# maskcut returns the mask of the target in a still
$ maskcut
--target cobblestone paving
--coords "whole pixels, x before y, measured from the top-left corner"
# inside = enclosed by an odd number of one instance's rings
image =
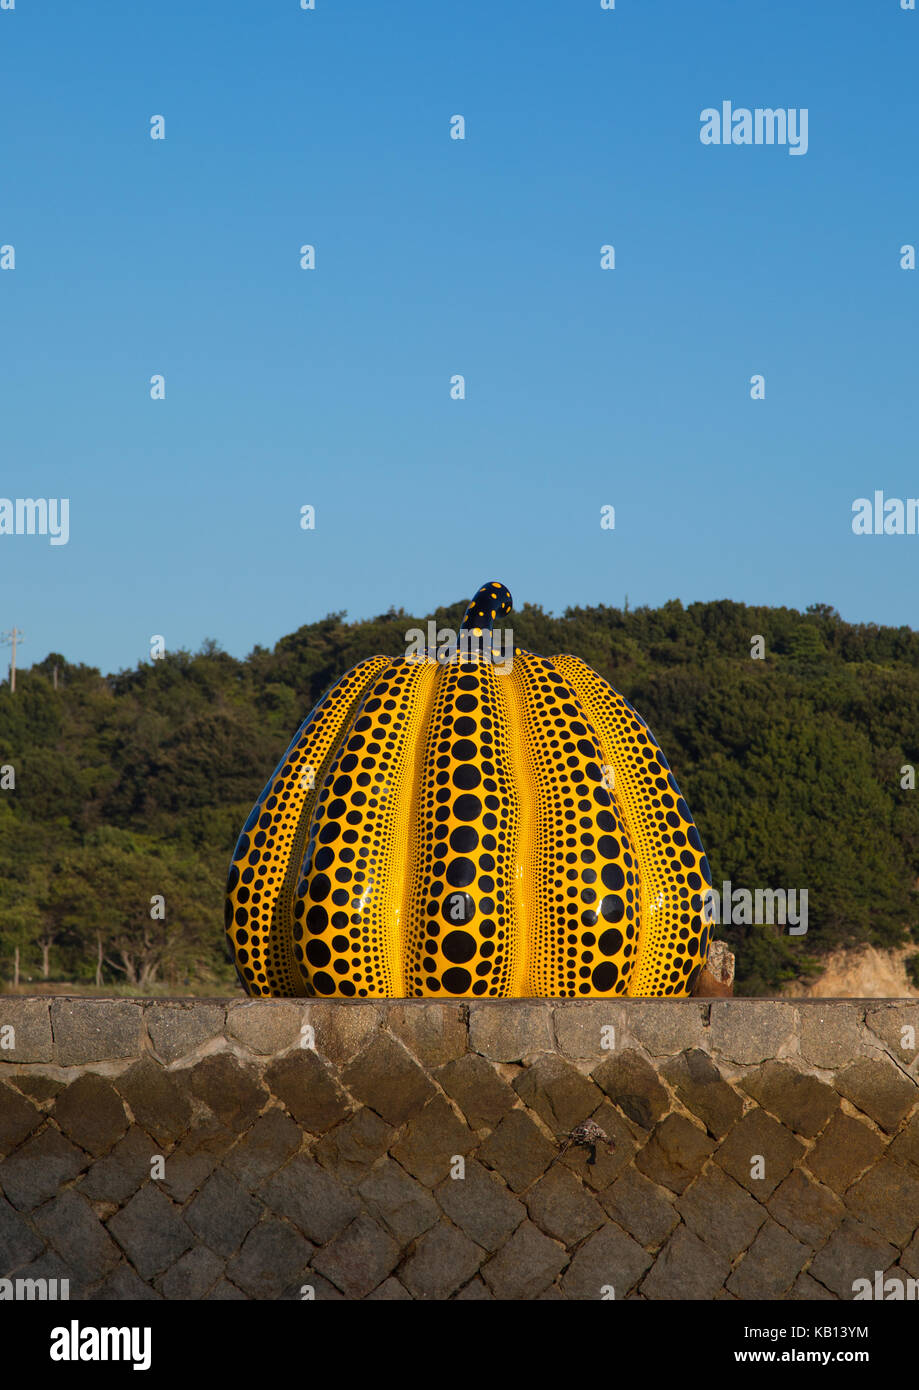
[[[123,1001],[0,997],[0,1277],[69,1279],[71,1299],[302,1299],[503,1299],[724,1299],[851,1299],[856,1278],[919,1280],[919,1001],[531,1001],[519,1002]],[[609,1137],[594,1150],[563,1144],[572,1129],[591,1118]]]

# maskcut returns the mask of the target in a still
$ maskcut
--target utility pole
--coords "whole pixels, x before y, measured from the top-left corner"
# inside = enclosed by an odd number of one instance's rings
[[[11,694],[15,693],[16,659],[17,644],[25,640],[23,632],[14,626],[14,628],[8,632],[3,634],[0,640],[5,644],[11,646],[10,683]]]

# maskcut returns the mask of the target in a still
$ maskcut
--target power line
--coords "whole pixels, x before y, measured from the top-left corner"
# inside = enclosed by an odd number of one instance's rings
[[[11,694],[15,693],[16,659],[17,645],[24,641],[24,633],[15,626],[11,630],[3,634],[0,640],[4,645],[11,645],[10,684]]]

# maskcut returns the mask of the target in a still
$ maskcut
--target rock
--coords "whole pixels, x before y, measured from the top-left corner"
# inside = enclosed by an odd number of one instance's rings
[[[732,1001],[716,1000],[711,1006],[710,1036],[712,1051],[736,1063],[749,1065],[778,1057],[781,1051],[795,1045],[798,1023],[796,1006],[771,1000],[758,1002],[745,998]]]
[[[265,1071],[264,1078],[273,1093],[283,1104],[301,1127],[316,1135],[322,1134],[352,1113],[352,1105],[337,1082],[329,1066],[310,1048],[299,1048],[272,1062]]]
[[[193,1232],[186,1223],[181,1213],[152,1181],[142,1188],[108,1222],[109,1231],[115,1238],[142,1279],[147,1280],[164,1271],[194,1244]]]
[[[147,1003],[144,1012],[144,1021],[156,1055],[166,1065],[176,1062],[223,1033],[226,1016],[225,1006],[196,1000],[188,1003],[177,1001]]]
[[[715,1164],[711,1164],[684,1192],[675,1205],[689,1229],[730,1263],[751,1245],[767,1214],[761,1205]]]
[[[461,1179],[446,1178],[435,1190],[434,1195],[445,1213],[482,1251],[495,1251],[526,1217],[526,1209],[508,1190],[503,1181],[473,1160],[465,1166],[465,1176]]]
[[[363,1212],[338,1236],[313,1257],[313,1267],[326,1276],[351,1299],[364,1298],[390,1274],[399,1260],[400,1248],[389,1232]]]
[[[483,1268],[482,1277],[498,1300],[532,1300],[551,1284],[570,1260],[566,1250],[548,1237],[531,1222],[524,1221],[502,1248]]]
[[[650,1273],[641,1284],[641,1292],[651,1299],[664,1299],[713,1300],[730,1273],[730,1264],[682,1224],[673,1234],[658,1256]]]
[[[787,1293],[811,1253],[810,1249],[773,1221],[768,1219],[760,1230],[754,1242],[728,1280],[726,1287],[740,1298],[747,1300],[772,1300],[781,1298]]]
[[[670,1114],[655,1130],[651,1138],[636,1158],[636,1165],[648,1178],[678,1194],[683,1192],[702,1167],[715,1148],[713,1141],[702,1131],[681,1115]]]
[[[54,1056],[54,1047],[49,1000],[0,995],[0,1031],[3,1035],[4,1046],[0,1056],[1,1062],[20,1064],[44,1062],[51,1062]],[[11,1028],[12,1034],[4,1031]]]
[[[890,1061],[875,1059],[864,1059],[852,1064],[836,1076],[835,1084],[838,1091],[889,1133],[893,1133],[906,1115],[919,1099],[919,1087],[914,1079],[908,1077]]]
[[[642,1275],[651,1266],[651,1257],[629,1236],[612,1223],[608,1223],[585,1241],[579,1248],[561,1279],[561,1288],[566,1298],[581,1300],[600,1300],[607,1297],[606,1289],[613,1288],[616,1301],[624,1298],[637,1284]]]
[[[63,1132],[82,1148],[97,1157],[109,1151],[128,1129],[128,1121],[122,1100],[108,1080],[92,1073],[87,1073],[77,1079],[57,1096],[54,1106],[54,1119]]]
[[[492,1061],[505,1062],[519,1062],[535,1053],[551,1051],[553,1046],[550,1024],[551,1014],[548,1004],[523,1002],[511,999],[503,999],[499,1001],[473,1002],[469,1005],[470,1013],[469,1035],[471,1048]]]
[[[716,1161],[738,1182],[763,1202],[786,1176],[804,1153],[804,1146],[786,1127],[759,1109],[747,1113],[732,1129],[716,1154]],[[761,1167],[764,1176],[753,1176]]]
[[[807,1138],[814,1138],[840,1106],[833,1088],[788,1064],[768,1061],[755,1072],[747,1075],[741,1082],[742,1086],[764,1109],[777,1117],[793,1130]]]
[[[435,1075],[443,1090],[456,1101],[473,1129],[493,1128],[515,1104],[515,1092],[497,1072],[492,1064],[477,1054],[469,1054],[438,1069]]]
[[[626,1049],[610,1056],[593,1069],[593,1078],[614,1103],[635,1123],[645,1129],[651,1129],[671,1108],[670,1096],[659,1080],[656,1072],[635,1049]]]
[[[475,1136],[455,1114],[446,1100],[441,1095],[435,1095],[425,1108],[410,1121],[403,1136],[391,1149],[392,1156],[411,1174],[427,1186],[432,1187],[448,1175],[455,1156],[467,1154],[475,1145]]]
[[[876,1162],[884,1148],[883,1140],[865,1123],[839,1111],[833,1118],[819,1137],[813,1150],[807,1156],[805,1161],[812,1174],[835,1192],[842,1193],[860,1173]]]
[[[287,1220],[315,1244],[323,1245],[335,1238],[360,1214],[361,1206],[353,1191],[306,1154],[298,1154],[279,1171],[266,1179],[258,1189],[258,1195],[271,1211]]]
[[[79,1065],[91,1062],[140,1057],[144,1047],[143,1009],[140,1004],[115,1000],[57,997],[52,1000],[50,1014],[55,1041],[54,1060],[61,1066]]]
[[[433,1069],[465,1056],[468,1046],[467,1029],[463,1005],[438,1001],[434,1003],[411,999],[392,1002],[387,1005],[385,1016],[386,1025],[424,1067]]]
[[[447,1299],[476,1273],[485,1253],[462,1233],[449,1226],[437,1225],[422,1236],[400,1272],[402,1280],[415,1299]]]
[[[343,1084],[351,1094],[371,1107],[389,1123],[397,1126],[422,1109],[436,1089],[429,1076],[401,1044],[383,1032],[373,1036],[361,1053],[342,1073]]]

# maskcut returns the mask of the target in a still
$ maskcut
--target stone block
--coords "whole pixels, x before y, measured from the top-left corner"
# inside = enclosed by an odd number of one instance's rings
[[[640,1171],[654,1182],[678,1194],[682,1193],[701,1169],[715,1148],[715,1144],[704,1131],[681,1115],[671,1113],[654,1131],[648,1142],[636,1157],[636,1164]]]
[[[544,1232],[567,1247],[571,1247],[604,1223],[605,1215],[594,1194],[582,1184],[568,1168],[557,1163],[550,1166],[541,1179],[526,1193],[526,1206],[532,1220]]]
[[[182,1214],[155,1184],[150,1182],[139,1190],[108,1222],[108,1228],[142,1279],[147,1280],[164,1271],[194,1244],[194,1237]]]
[[[561,1279],[561,1289],[567,1299],[578,1300],[601,1300],[606,1297],[604,1290],[613,1287],[615,1300],[621,1300],[633,1289],[652,1262],[646,1251],[626,1233],[613,1223],[608,1223],[588,1238],[579,1248]]]
[[[400,1275],[402,1281],[415,1299],[446,1300],[476,1274],[485,1255],[466,1235],[450,1226],[439,1224],[423,1235],[418,1241],[414,1251],[401,1270]]]
[[[754,1110],[749,1112],[735,1125],[717,1151],[716,1160],[725,1170],[760,1201],[764,1201],[787,1175],[805,1152],[803,1144],[782,1124],[760,1110]],[[764,1176],[754,1176],[761,1166]]]
[[[440,1002],[430,1003],[419,1000],[400,1000],[387,1003],[385,1011],[385,1026],[404,1044],[412,1055],[426,1068],[439,1067],[463,1056],[469,1049],[464,1007],[461,1003]]]
[[[183,1204],[197,1191],[214,1171],[235,1138],[227,1129],[216,1121],[208,1118],[193,1124],[179,1144],[169,1155],[165,1163],[165,1175],[162,1181],[163,1188],[174,1201]]]
[[[908,1077],[891,1061],[877,1059],[864,1059],[852,1064],[835,1077],[836,1089],[888,1133],[893,1133],[919,1099],[919,1086],[912,1077]]]
[[[635,1049],[624,1049],[609,1056],[593,1069],[593,1078],[607,1095],[634,1123],[647,1130],[652,1128],[671,1108],[670,1096],[660,1081],[654,1068]]]
[[[30,1210],[55,1196],[61,1187],[75,1178],[90,1162],[89,1157],[53,1128],[49,1127],[30,1138],[5,1159],[2,1166],[2,1189],[9,1201],[20,1210]]]
[[[436,1091],[434,1083],[403,1045],[385,1033],[375,1034],[356,1059],[345,1068],[342,1074],[342,1082],[351,1094],[369,1106],[391,1125],[399,1126],[419,1111]]]
[[[11,1087],[0,1082],[0,1156],[7,1156],[43,1122],[44,1116],[37,1107]]]
[[[272,1062],[266,1070],[264,1079],[274,1095],[281,1101],[298,1124],[311,1133],[317,1135],[322,1134],[351,1114],[353,1107],[341,1088],[327,1063],[313,1049],[299,1048]]]
[[[910,1163],[919,1168],[919,1111],[917,1111],[891,1143],[888,1150],[889,1154],[900,1162]]]
[[[520,1062],[536,1053],[551,1051],[553,1047],[550,1005],[540,1002],[526,1002],[508,999],[497,1001],[478,1001],[470,1003],[469,1039],[471,1048],[490,1060],[500,1062]]]
[[[886,1155],[846,1191],[845,1203],[854,1216],[881,1233],[887,1239],[899,1247],[905,1247],[919,1224],[919,1174]]]
[[[876,1231],[854,1219],[846,1219],[818,1253],[811,1264],[809,1273],[841,1299],[852,1300],[855,1279],[868,1278],[873,1282],[875,1271],[887,1269],[897,1258],[898,1251]]]
[[[524,1221],[505,1244],[482,1269],[482,1277],[498,1300],[533,1300],[550,1285],[569,1262],[567,1251],[530,1221]]]
[[[136,1003],[106,999],[83,999],[56,997],[51,1002],[50,1014],[54,1041],[53,1059],[59,1066],[70,1066],[103,1061],[140,1057],[144,1047],[143,1006]]]
[[[576,1059],[595,1059],[599,1061],[618,1045],[625,1032],[627,1014],[621,1002],[610,1000],[568,1001],[552,1008],[552,1019],[558,1050],[566,1056]]]
[[[539,1056],[514,1079],[513,1088],[528,1107],[537,1113],[551,1131],[560,1139],[566,1137],[572,1129],[592,1114],[603,1101],[603,1093],[570,1063],[555,1054],[544,1054]]]
[[[298,1232],[284,1222],[268,1214],[260,1223],[251,1229],[238,1253],[227,1262],[226,1274],[230,1281],[253,1299],[277,1299],[293,1281],[308,1283],[307,1267],[315,1248]]]
[[[132,1125],[126,1134],[105,1157],[97,1160],[80,1180],[78,1190],[89,1200],[122,1205],[151,1175],[151,1158],[159,1151],[159,1147],[140,1127]]]
[[[862,1034],[858,1013],[845,1001],[814,1000],[800,1005],[799,1045],[801,1056],[812,1065],[827,1070],[834,1070],[867,1051],[867,1045]]]
[[[476,1276],[453,1296],[454,1301],[494,1301],[494,1296],[480,1277]]]
[[[478,1157],[501,1175],[515,1192],[523,1191],[539,1178],[558,1154],[558,1149],[552,1145],[524,1110],[511,1110],[479,1149]]]
[[[128,1122],[123,1102],[109,1080],[92,1073],[87,1073],[77,1079],[56,1097],[53,1112],[55,1121],[63,1132],[83,1149],[97,1157],[109,1151],[128,1129]]]
[[[693,999],[662,999],[656,1000],[629,1001],[625,1023],[629,1037],[653,1056],[670,1057],[687,1049],[706,1049],[710,1043],[709,1030],[705,1023],[708,1005]]]
[[[387,1226],[401,1246],[405,1246],[436,1224],[441,1213],[431,1193],[392,1159],[387,1158],[374,1168],[359,1186],[358,1191],[372,1216]]]
[[[720,1168],[712,1163],[685,1191],[676,1203],[676,1208],[690,1230],[730,1263],[743,1251],[749,1248],[767,1215],[763,1207]]]
[[[830,1086],[788,1064],[769,1061],[752,1073],[745,1076],[741,1083],[746,1092],[755,1099],[763,1109],[775,1116],[795,1132],[809,1138],[814,1138],[839,1108],[838,1096]]]
[[[85,1296],[92,1301],[108,1302],[137,1301],[161,1301],[161,1295],[141,1279],[128,1264],[122,1263],[100,1284]]]
[[[375,1031],[380,1028],[384,1010],[376,1004],[337,1000],[310,1000],[304,1007],[304,1020],[314,1027],[316,1052],[335,1067],[346,1065],[357,1056]]]
[[[225,1005],[206,1003],[200,1000],[190,1001],[151,1001],[145,1005],[144,1020],[156,1057],[167,1066],[191,1054],[208,1042],[223,1035],[226,1013]]]
[[[493,1251],[503,1244],[526,1217],[526,1209],[509,1191],[500,1179],[476,1161],[466,1163],[464,1179],[446,1178],[435,1190],[434,1194],[444,1212],[474,1243],[485,1251]]]
[[[865,1022],[870,1031],[883,1042],[898,1065],[908,1069],[919,1055],[919,1001],[907,1004],[885,1003],[866,1010]]]
[[[314,1147],[313,1154],[322,1165],[340,1179],[354,1185],[361,1182],[377,1159],[389,1149],[397,1131],[370,1109],[362,1107],[352,1117],[329,1132]]]
[[[727,1083],[707,1053],[695,1047],[662,1064],[661,1071],[674,1088],[679,1099],[692,1113],[702,1120],[711,1135],[720,1140],[742,1115],[743,1101],[731,1085]]]
[[[884,1143],[880,1136],[862,1121],[841,1112],[836,1114],[819,1137],[814,1148],[805,1159],[806,1165],[815,1176],[835,1192],[840,1194],[866,1169],[875,1163],[884,1149]]]
[[[246,1187],[251,1190],[293,1156],[300,1147],[302,1136],[299,1126],[281,1109],[272,1108],[263,1113],[227,1154],[224,1160],[224,1168],[231,1173]]]
[[[391,1155],[411,1174],[427,1186],[432,1187],[447,1176],[455,1155],[466,1155],[474,1146],[477,1138],[455,1114],[447,1101],[438,1094],[409,1123],[400,1140],[391,1147]]]
[[[680,1225],[658,1255],[653,1268],[641,1284],[641,1291],[646,1298],[658,1300],[712,1300],[722,1288],[730,1272],[729,1262],[685,1226]]]
[[[0,1197],[0,1278],[6,1277],[25,1264],[39,1256],[44,1248],[43,1244],[34,1231],[3,1197]]]
[[[186,1072],[188,1088],[194,1096],[210,1109],[217,1119],[234,1133],[241,1133],[251,1125],[267,1101],[268,1096],[254,1068],[248,1065],[243,1066],[231,1053],[220,1053],[204,1058]]]
[[[837,1301],[836,1296],[807,1273],[801,1273],[790,1291],[785,1297],[790,1301]]]
[[[16,1065],[52,1061],[54,1056],[50,1008],[50,1000],[2,995],[0,999],[0,1030],[12,1027],[12,1035],[4,1034],[8,1041],[12,1040],[12,1046],[5,1046],[0,1053],[0,1067],[7,1063]]]
[[[380,1285],[367,1296],[365,1301],[412,1301],[412,1296],[395,1277],[391,1276]]]
[[[600,1196],[601,1205],[617,1224],[644,1246],[655,1248],[665,1240],[679,1220],[678,1214],[666,1191],[650,1181],[633,1167],[628,1167]]]
[[[187,1301],[204,1299],[223,1276],[224,1262],[205,1246],[197,1246],[180,1257],[158,1282],[158,1289],[166,1299]],[[242,1297],[240,1290],[236,1290],[233,1296]]]
[[[167,1146],[178,1139],[185,1133],[191,1119],[191,1107],[183,1085],[177,1079],[177,1074],[168,1072],[147,1055],[118,1077],[115,1084],[119,1093],[129,1106],[134,1118],[160,1145]]]
[[[273,1212],[283,1217],[302,1232],[313,1243],[322,1245],[338,1236],[361,1211],[360,1203],[351,1189],[305,1154],[298,1154],[278,1172],[266,1180],[258,1190],[258,1195]]]
[[[767,1204],[772,1217],[798,1238],[813,1248],[822,1244],[845,1217],[846,1211],[842,1202],[832,1190],[811,1180],[801,1168],[795,1168],[773,1193]]]
[[[459,1059],[450,1062],[436,1071],[435,1076],[444,1091],[456,1101],[473,1129],[493,1128],[515,1104],[515,1092],[484,1057],[471,1052]]]
[[[36,1227],[73,1271],[83,1287],[88,1286],[107,1276],[121,1261],[121,1253],[86,1199],[72,1190],[65,1190],[59,1196],[36,1211],[33,1217]]]
[[[248,1296],[225,1278],[221,1278],[204,1297],[204,1301],[249,1301]]]
[[[226,1258],[236,1251],[261,1215],[263,1208],[230,1174],[219,1167],[184,1211],[184,1218],[195,1235],[217,1254]]]
[[[303,1004],[281,999],[253,999],[245,1002],[233,1002],[227,1007],[226,1030],[228,1036],[235,1038],[249,1051],[260,1056],[273,1056],[295,1045],[300,1039],[301,1023],[305,1021]]]
[[[746,999],[716,1000],[710,1004],[710,1044],[713,1052],[736,1063],[750,1065],[778,1056],[782,1050],[791,1050],[795,1042],[798,1025],[798,1012],[796,1006],[771,1000],[755,1001]]]
[[[347,1228],[313,1257],[313,1267],[326,1277],[350,1299],[363,1299],[389,1276],[399,1260],[400,1247],[387,1230],[365,1213],[361,1213]],[[410,1289],[410,1284],[405,1270],[402,1277]]]
[[[768,1219],[760,1230],[753,1243],[727,1281],[727,1289],[742,1300],[773,1300],[785,1297],[811,1254],[811,1250],[774,1221]]]

